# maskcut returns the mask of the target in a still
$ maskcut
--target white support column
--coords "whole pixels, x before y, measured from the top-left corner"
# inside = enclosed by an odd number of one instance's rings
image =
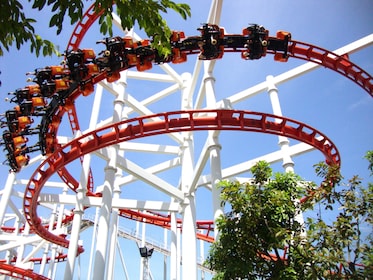
[[[107,271],[107,279],[110,280],[114,279],[114,270],[116,262],[116,248],[118,233],[118,211],[116,208],[113,212],[111,216],[110,227],[110,242],[108,254]],[[119,198],[120,193],[120,189],[115,183],[114,186],[114,193],[113,198]]]
[[[205,260],[205,254],[204,241],[202,240],[199,241],[200,245],[200,255],[201,265]],[[204,280],[205,278],[205,273],[202,269],[201,272],[201,278],[199,279]]]
[[[50,251],[51,244],[47,243],[44,250],[42,260],[39,271],[39,274],[44,275],[44,271],[46,266],[48,254],[51,250]],[[52,231],[56,218],[57,209],[58,205],[56,203],[53,207],[53,210],[49,221],[49,225],[48,227],[49,231]]]
[[[282,116],[282,112],[278,95],[278,90],[275,84],[274,83],[274,77],[270,75],[266,77],[267,84],[268,84],[267,88],[271,103],[272,104],[273,114],[280,116]],[[283,166],[285,170],[285,172],[294,172],[294,163],[291,158],[290,156],[289,149],[289,141],[287,137],[282,136],[278,136],[279,142],[280,143],[278,143],[283,154]]]
[[[51,258],[48,269],[47,277],[51,279],[54,279],[54,276],[56,272],[56,268],[57,264],[54,260],[57,253],[58,246],[56,244],[52,244],[51,248]],[[62,222],[63,218],[64,206],[63,204],[60,204],[58,208],[57,215],[57,220],[56,229],[59,230],[61,229]],[[67,194],[68,190],[68,188],[66,185],[63,189],[63,194]]]
[[[68,251],[68,258],[65,269],[64,280],[69,280],[73,279],[73,275],[74,271],[78,245],[79,239],[80,227],[82,219],[82,216],[84,212],[81,208],[76,207],[74,210],[73,226],[72,227],[70,243]],[[77,190],[77,198],[82,201],[82,196],[84,196],[83,192]]]
[[[282,112],[278,95],[278,90],[274,82],[274,77],[270,75],[266,77],[266,79],[268,86],[268,91],[270,98],[274,114],[282,117]],[[289,148],[289,142],[288,138],[283,136],[279,136],[279,145],[282,153],[283,161],[283,167],[286,172],[294,172],[294,163],[290,155]],[[299,199],[293,202],[296,204],[297,208],[295,215],[295,220],[302,225],[304,225],[304,220],[302,212],[300,206]],[[305,235],[305,230],[304,233]]]
[[[223,214],[223,210],[221,206],[220,199],[221,190],[217,187],[217,183],[221,180],[222,176],[221,171],[221,159],[220,154],[221,146],[219,143],[219,132],[213,131],[209,131],[209,140],[210,144],[209,148],[210,170],[211,179],[212,195],[213,209],[214,221],[221,215]],[[205,76],[204,80],[206,95],[206,100],[207,108],[216,108],[216,101],[214,83],[215,85],[215,80],[210,70],[209,61],[205,62]],[[215,228],[214,234],[215,238],[217,240],[219,232]]]
[[[182,279],[186,279],[191,280],[197,279],[197,261],[196,238],[196,218],[195,199],[194,195],[188,195],[185,199],[185,203],[183,215],[182,243]]]
[[[17,252],[17,259],[15,265],[16,266],[20,266],[22,265],[22,261],[24,258],[25,248],[25,244],[20,244],[22,245],[18,247]],[[29,223],[26,223],[25,226],[24,231],[19,235],[22,236],[28,236],[30,233],[30,227]]]
[[[147,257],[142,257],[141,255],[140,268],[140,279],[138,280],[148,280],[147,273]],[[144,222],[140,225],[142,226],[141,231],[141,241],[140,248],[144,248],[146,243],[146,223]]]
[[[116,256],[116,249],[118,230],[118,219],[119,213],[118,209],[113,209],[111,216],[109,244],[107,268],[107,279],[110,280],[114,279],[114,272]],[[118,94],[114,102],[114,107],[113,122],[115,123],[121,121],[123,116],[122,117],[123,108],[125,104],[126,90],[127,85],[125,79],[125,74],[124,76],[119,82],[115,84]],[[117,182],[119,181],[116,179],[121,177],[121,173],[118,169],[115,177],[113,193],[113,199],[119,199],[120,197],[121,190]],[[115,149],[115,153],[118,154],[118,145],[112,147]]]
[[[221,201],[220,196],[221,192],[219,188],[218,189],[218,184],[222,177],[221,168],[221,162],[220,153],[221,147],[218,141],[218,137],[211,137],[212,143],[210,147],[210,165],[212,194],[213,214],[214,221],[216,221],[218,217],[224,214],[223,209],[221,206]],[[217,240],[219,236],[219,232],[215,227],[214,234],[215,240]]]
[[[90,160],[91,155],[86,155],[83,161],[83,167],[82,169],[80,183],[77,189],[76,200],[76,206],[74,210],[74,215],[69,247],[68,252],[68,258],[65,269],[64,280],[68,280],[73,279],[73,277],[77,252],[81,227],[82,217],[84,213],[84,207],[83,202],[87,189],[88,176],[89,172]]]
[[[1,199],[0,206],[0,226],[2,226],[7,207],[9,202],[16,176],[14,172],[10,172],[7,178],[7,179],[3,192]]]
[[[94,96],[94,100],[91,112],[89,127],[90,130],[96,129],[95,128],[98,121],[100,111],[100,107],[102,99],[103,92],[103,88],[101,84],[98,84],[96,87],[95,95]]]
[[[127,269],[124,258],[123,254],[121,250],[120,245],[117,239],[117,248],[121,262],[125,275],[125,279],[128,280],[129,280],[129,277]]]
[[[89,125],[89,129],[91,130],[95,129],[97,123],[99,118],[100,107],[102,99],[103,91],[103,87],[101,83],[99,83],[96,88],[93,105],[91,112],[90,122]],[[93,229],[93,233],[91,243],[91,251],[89,259],[89,264],[87,279],[92,279],[91,273],[92,275],[94,268],[94,259],[96,251],[97,240],[97,234],[98,222],[100,213],[100,209],[98,206],[96,209],[94,224]]]
[[[171,212],[171,219],[170,240],[170,280],[177,280],[178,278],[178,268],[177,261],[178,263],[177,246],[177,227],[176,214],[175,212]]]
[[[197,278],[197,269],[196,264],[197,260],[196,255],[196,215],[195,198],[194,193],[189,194],[189,185],[191,181],[190,174],[193,174],[193,141],[191,133],[185,133],[184,144],[182,148],[182,174],[181,185],[183,193],[187,194],[184,200],[183,206],[182,241],[182,279],[188,279],[192,280]]]
[[[101,280],[105,279],[105,269],[107,257],[108,234],[109,230],[110,222],[110,216],[112,205],[113,191],[116,169],[117,156],[115,147],[108,147],[107,150],[108,150],[109,160],[107,165],[105,169],[105,180],[103,186],[102,197],[102,201],[100,215],[98,225],[98,233],[97,238],[98,240],[95,254],[94,267],[93,280]]]
[[[19,230],[23,224],[18,216],[15,219],[14,223],[14,227],[15,229],[13,234],[16,236],[18,236],[20,231]],[[4,259],[7,264],[9,264],[12,257],[10,253],[10,250],[7,250],[5,254]]]
[[[181,272],[182,255],[181,252],[181,229],[182,228],[178,227],[176,232],[177,234],[177,267],[177,280],[180,280]]]
[[[163,273],[163,279],[166,280],[167,280],[167,256],[168,255],[164,254],[163,259],[163,268],[164,266]],[[168,239],[168,230],[166,229],[164,229],[163,247],[166,249],[167,249]]]
[[[99,215],[100,211],[99,207],[96,207],[95,216],[94,222],[92,230],[93,231],[91,243],[91,247],[89,261],[89,267],[88,272],[87,279],[92,279],[91,275],[93,272],[93,270],[94,254],[97,243],[97,232]]]
[[[55,258],[57,252],[57,248],[58,246],[56,244],[52,244],[51,247],[51,257],[47,272],[47,277],[51,279],[54,279],[54,277],[52,277],[53,273],[55,270],[56,265]]]
[[[181,148],[182,167],[181,174],[181,190],[185,195],[183,203],[182,224],[182,279],[196,279],[197,275],[197,268],[196,264],[197,260],[196,251],[196,212],[194,192],[190,194],[190,185],[192,181],[191,174],[193,174],[194,159],[193,152],[194,154],[193,137],[192,132],[186,132],[182,134],[183,136],[183,144]],[[181,104],[182,109],[192,109],[192,96],[190,93],[190,75],[185,73],[182,75],[183,81],[183,85],[181,95],[182,99]]]

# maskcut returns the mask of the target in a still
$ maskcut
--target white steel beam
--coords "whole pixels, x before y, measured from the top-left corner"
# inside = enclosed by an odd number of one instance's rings
[[[179,203],[174,202],[170,202],[147,200],[128,199],[120,198],[114,198],[112,204],[112,209],[122,209],[120,208],[143,210],[155,211],[170,212],[175,212],[179,211]],[[46,204],[53,204],[76,205],[76,194],[60,194],[46,193],[42,193],[39,197],[38,203],[42,205]],[[99,207],[102,203],[102,197],[87,196],[82,199],[82,206],[88,206]]]
[[[105,169],[105,179],[102,194],[102,203],[100,206],[100,214],[98,228],[98,232],[97,239],[101,241],[97,243],[95,254],[93,280],[100,280],[105,279],[105,274],[107,255],[107,251],[110,226],[110,214],[112,210],[112,200],[115,177],[117,169],[117,151],[115,147],[111,146],[106,149],[108,152],[109,160]]]
[[[176,158],[157,164],[145,169],[145,171],[151,174],[156,174],[177,167],[181,165],[181,162],[180,157],[176,157]],[[136,181],[140,179],[139,178],[133,175],[128,175],[118,179],[118,181],[121,187],[122,186]]]
[[[222,179],[227,179],[232,178],[238,175],[246,172],[256,163],[261,160],[266,161],[271,164],[281,161],[283,158],[283,153],[280,149],[279,151],[273,152],[260,157],[255,158],[235,165],[229,167],[222,170]],[[290,156],[296,156],[315,150],[315,148],[307,144],[303,143],[300,143],[289,147],[288,151]],[[198,187],[203,186],[207,186],[207,184],[210,189],[211,179],[210,175],[200,176],[200,179],[198,183]]]
[[[18,219],[23,223],[27,222],[26,221],[25,217],[24,216],[13,202],[11,199],[7,202],[9,203],[8,206],[10,206],[14,213],[15,214],[16,214]]]
[[[148,106],[163,99],[164,98],[180,90],[180,85],[178,84],[174,84],[160,91],[153,94],[147,98],[139,102],[144,106]],[[124,111],[127,115],[128,114],[132,113],[134,111],[133,108],[129,107],[128,107],[124,109]]]
[[[183,83],[183,80],[181,75],[180,75],[168,64],[160,64],[159,67],[168,75],[174,79],[174,81],[180,85],[184,84]]]
[[[152,174],[147,172],[146,170],[130,161],[122,158],[118,160],[118,167],[135,176],[142,180],[144,182],[154,187],[160,191],[177,199],[183,201],[184,197],[183,193],[167,182],[156,176]]]
[[[141,115],[145,116],[146,115],[153,115],[154,113],[145,106],[142,105],[139,101],[134,98],[129,94],[128,95],[128,99],[126,100],[126,104],[128,104],[130,106],[137,112]],[[181,137],[179,133],[168,133],[167,135],[179,144],[183,143]],[[150,118],[154,121],[160,121],[162,120],[158,117],[152,117],[154,118]]]
[[[32,244],[40,244],[38,243],[45,241],[41,237],[37,235],[21,236],[9,235],[1,234],[0,237],[0,241],[10,241],[10,242],[6,244],[0,245],[0,252],[18,248],[23,245]]]
[[[124,142],[119,144],[119,148],[126,151],[143,152],[155,153],[160,154],[168,154],[175,155],[179,154],[180,150],[179,146],[166,145],[154,144],[143,143],[129,142]]]
[[[189,193],[194,193],[197,187],[198,182],[201,175],[204,169],[209,158],[209,148],[211,144],[209,140],[210,139],[207,139],[203,148],[200,154],[200,156],[195,166],[190,185]]]
[[[147,72],[129,71],[131,70],[127,71],[127,78],[129,79],[133,79],[146,80],[156,82],[166,82],[173,83],[178,82],[178,80],[174,81],[176,80],[172,77],[166,74],[162,74],[149,72]]]

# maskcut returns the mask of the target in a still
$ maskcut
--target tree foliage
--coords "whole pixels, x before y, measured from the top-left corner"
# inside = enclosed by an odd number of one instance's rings
[[[162,54],[166,55],[170,53],[170,42],[171,30],[162,16],[163,13],[167,13],[168,10],[173,10],[184,19],[190,16],[190,7],[186,4],[175,3],[174,1],[166,0],[120,0],[116,1],[108,0],[95,0],[95,11],[104,10],[99,20],[100,30],[103,34],[112,35],[112,13],[115,9],[121,20],[122,27],[125,29],[131,29],[136,23],[146,32],[148,36],[155,36],[155,41],[154,45]],[[14,43],[18,50],[26,42],[30,42],[30,51],[35,53],[38,57],[41,52],[44,56],[51,55],[56,51],[53,43],[47,40],[43,40],[36,32],[35,27],[36,19],[30,18],[25,14],[23,6],[20,1],[14,0],[2,0],[0,3],[0,56],[3,55],[4,50],[8,51]],[[57,36],[62,31],[64,21],[68,16],[71,25],[77,22],[82,18],[84,8],[82,4],[86,1],[78,0],[27,0],[32,4],[32,8],[41,11],[46,9],[46,7],[50,7],[52,14],[48,27],[57,27]]]
[[[313,183],[305,183],[294,173],[273,173],[267,162],[259,162],[251,169],[254,181],[242,184],[235,182],[224,181],[220,183],[222,204],[230,210],[217,220],[217,227],[220,233],[219,238],[211,247],[206,263],[212,269],[216,271],[215,279],[223,280],[234,279],[372,279],[373,257],[373,204],[373,186],[363,187],[360,179],[356,175],[342,187],[334,188],[330,186],[331,178],[339,182],[342,178],[337,169],[320,162],[316,167],[316,172],[324,177],[324,186],[320,189]],[[303,222],[296,217],[300,210],[305,211],[315,210],[318,215]],[[301,205],[298,199],[307,194],[314,195]],[[335,218],[328,222],[331,217]]]

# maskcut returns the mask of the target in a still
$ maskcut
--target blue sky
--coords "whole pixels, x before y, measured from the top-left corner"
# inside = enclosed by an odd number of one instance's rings
[[[342,173],[347,179],[357,174],[368,180],[367,162],[363,158],[366,151],[373,149],[373,133],[371,122],[373,115],[373,100],[364,90],[351,81],[328,69],[320,68],[309,73],[278,86],[283,115],[306,123],[326,134],[336,145],[339,150],[342,161]],[[241,34],[242,29],[251,23],[261,24],[269,30],[271,36],[275,36],[277,30],[285,30],[291,32],[294,40],[306,42],[332,51],[372,33],[373,29],[373,2],[369,0],[313,1],[256,1],[238,0],[224,2],[220,25],[225,28],[226,33]],[[216,99],[221,100],[263,81],[267,75],[275,76],[305,62],[292,59],[285,63],[274,62],[270,54],[259,61],[243,61],[238,54],[226,53],[222,59],[217,61],[214,70]],[[221,136],[223,168],[277,150],[277,137],[250,133],[224,132]],[[56,57],[48,58],[40,57],[36,59],[26,46],[19,51],[13,48],[0,59],[1,81],[0,95],[3,100],[9,92],[26,85],[25,73],[39,67],[58,64],[61,59]],[[186,21],[178,18],[174,12],[167,13],[166,18],[172,29],[185,31],[186,36],[198,34],[197,28],[206,21],[210,6],[210,1],[194,1],[188,1],[192,10],[192,17]],[[66,20],[62,34],[56,37],[55,29],[48,28],[48,15],[26,9],[38,22],[36,32],[60,46],[60,51],[64,50],[73,29]],[[314,174],[312,165],[324,159],[320,152],[316,151],[309,154],[294,158],[295,170],[303,179],[319,181]],[[241,109],[272,113],[268,95],[266,92],[234,105],[234,109]],[[368,72],[373,74],[373,47],[371,46],[349,56],[350,60]],[[150,83],[141,83],[131,80],[127,90],[140,101],[153,92],[155,86]],[[197,219],[210,219],[211,209],[205,209],[211,203],[205,200],[209,192],[203,188],[197,192]],[[150,107],[153,112],[171,111],[179,109],[180,100],[178,95]],[[100,50],[103,45],[96,46],[94,42],[104,37],[98,32],[97,27],[92,27],[82,45]],[[144,192],[150,191],[148,186],[137,186],[123,189],[123,196],[144,199]],[[137,279],[139,273],[137,256],[133,259],[131,253],[127,256],[130,279]],[[197,57],[188,57],[188,62],[180,65],[171,65],[179,74],[192,71]],[[158,157],[133,155],[138,164],[150,165],[163,159]],[[163,275],[157,268],[163,261],[161,256],[155,255],[151,260],[153,274]],[[8,166],[0,166],[0,190],[5,183],[8,171]],[[177,185],[178,178],[174,173],[159,175]],[[125,243],[126,252],[136,252],[135,243],[120,241]],[[19,174],[20,178],[28,179],[36,165]],[[166,143],[168,137],[161,137],[143,141],[153,143]],[[89,108],[88,102],[92,102],[92,96],[78,103],[81,109]],[[111,115],[112,98],[108,97],[103,104]],[[83,128],[87,128],[88,121],[83,109],[80,118]],[[9,109],[13,105],[0,101],[0,112]],[[151,228],[156,237],[163,234],[160,230]],[[196,144],[196,161],[202,142]],[[133,223],[121,221],[124,226],[134,227]],[[195,134],[196,140],[204,138],[203,134]],[[275,170],[281,170],[281,165],[275,165]],[[1,154],[0,161],[5,160],[5,154]],[[89,247],[89,240],[85,240],[85,244]],[[157,66],[151,71],[158,72]],[[290,140],[290,145],[298,142]],[[158,195],[149,192],[149,196]],[[145,36],[142,32],[138,31],[141,36]],[[103,180],[98,176],[97,181]]]

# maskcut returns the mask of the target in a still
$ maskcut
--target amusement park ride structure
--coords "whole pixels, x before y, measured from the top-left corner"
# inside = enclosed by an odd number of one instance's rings
[[[172,54],[166,58],[162,56],[146,41],[129,32],[124,36],[107,38],[101,41],[102,52],[96,54],[93,49],[80,48],[86,33],[100,16],[90,7],[76,27],[68,44],[63,65],[40,68],[29,74],[33,83],[10,93],[9,97],[16,107],[6,111],[2,120],[2,139],[10,171],[1,199],[0,216],[2,236],[0,273],[22,279],[56,279],[57,264],[65,263],[64,279],[72,279],[77,260],[86,249],[80,244],[80,233],[89,226],[94,228],[88,279],[113,279],[118,235],[137,241],[142,259],[142,279],[151,278],[147,261],[154,250],[169,256],[169,279],[196,279],[198,269],[206,270],[197,260],[197,240],[212,243],[219,234],[214,229],[214,219],[222,213],[216,184],[220,179],[234,178],[247,171],[255,161],[222,169],[221,165],[219,136],[221,131],[253,132],[278,135],[280,151],[260,157],[270,162],[282,161],[286,171],[293,170],[292,157],[316,149],[323,154],[327,164],[340,165],[340,156],[336,146],[326,135],[305,123],[282,116],[276,86],[321,65],[346,77],[373,96],[373,77],[351,61],[346,54],[373,43],[372,35],[334,52],[291,39],[291,33],[280,31],[273,38],[264,27],[254,24],[248,26],[239,34],[226,34],[224,29],[218,25],[222,1],[213,1],[208,23],[201,26],[199,35],[187,37],[182,31],[174,31],[171,38]],[[293,58],[301,59],[310,62],[276,77],[269,76],[266,82],[245,91],[218,101],[215,96],[213,70],[215,60],[224,59],[224,54],[229,52],[239,53],[243,60],[257,60],[267,55],[273,55],[276,61],[283,62]],[[145,237],[139,238],[118,228],[118,219],[127,219],[163,228],[169,235],[170,250],[154,245],[150,249]],[[172,85],[141,101],[135,100],[126,90],[128,78],[157,82],[166,82]],[[262,91],[269,93],[274,114],[233,109],[235,104]],[[213,219],[209,220],[196,220],[196,189],[206,185],[212,192]],[[200,92],[194,97],[197,80],[188,73],[179,75],[168,65],[184,63],[192,55],[198,55],[195,72],[199,72],[204,64],[205,71]],[[124,188],[140,181],[163,194],[156,198],[132,199],[123,197]],[[154,113],[150,108],[153,104],[175,93],[181,92],[180,110]],[[172,158],[155,164],[145,163],[143,167],[127,156],[131,151],[156,153],[161,158],[166,155]],[[93,97],[93,105],[87,130],[82,129],[79,101]],[[111,116],[100,122],[100,109],[104,106],[103,89],[115,97]],[[196,131],[207,132],[198,160],[194,162]],[[30,166],[36,169],[27,182],[16,178]],[[178,182],[170,184],[166,178],[174,168],[178,170]],[[12,195],[23,198],[23,209],[19,210],[11,200]],[[24,194],[12,190],[15,184],[26,184]],[[147,72],[156,64],[167,74]],[[145,139],[161,139],[162,144],[148,143]],[[90,219],[85,214],[96,208],[94,219]],[[211,164],[209,175],[203,175],[207,162]],[[302,142],[290,147],[287,138]],[[69,125],[72,137],[62,136]],[[13,210],[13,216],[7,213],[9,207]],[[102,183],[96,180],[104,174]],[[40,155],[31,157],[37,151]]]

